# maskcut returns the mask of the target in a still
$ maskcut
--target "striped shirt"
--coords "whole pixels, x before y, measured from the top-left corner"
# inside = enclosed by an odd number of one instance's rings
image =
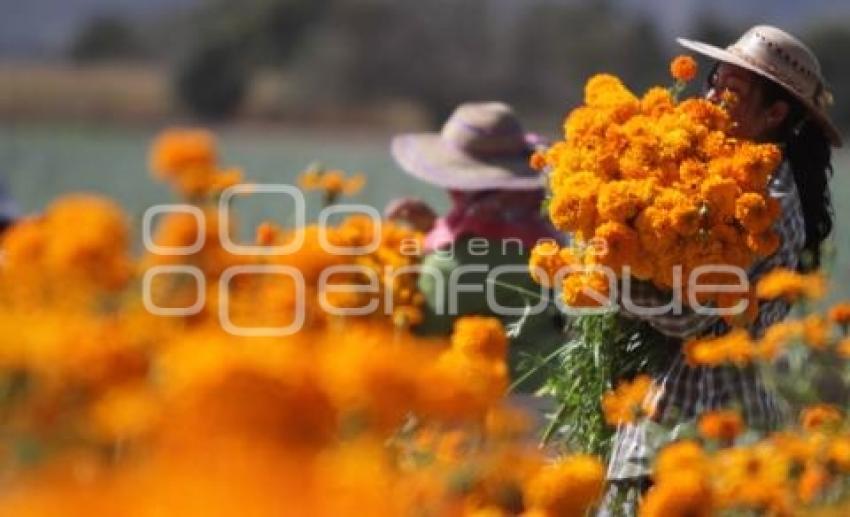
[[[688,421],[706,411],[734,407],[738,408],[750,428],[767,430],[777,428],[788,419],[788,410],[785,402],[765,386],[754,366],[690,367],[681,350],[681,340],[701,336],[720,335],[729,331],[729,327],[720,316],[698,314],[684,307],[684,313],[677,315],[639,316],[656,330],[677,342],[678,350],[668,368],[654,378],[655,391],[651,402],[656,420],[665,425]],[[754,284],[765,273],[777,267],[794,269],[798,266],[805,239],[805,229],[801,203],[791,168],[786,160],[771,177],[768,188],[770,195],[781,203],[781,216],[773,227],[780,237],[780,246],[774,254],[758,261],[748,272],[749,281]],[[619,426],[615,436],[607,477],[613,481],[650,475],[653,452],[649,447],[646,422]],[[765,329],[788,314],[790,306],[782,300],[760,302],[758,316],[749,330],[754,337],[761,336]],[[649,283],[635,282],[630,291],[633,301],[639,306],[661,306],[670,299],[669,293],[662,293]],[[628,318],[636,315],[624,313]]]

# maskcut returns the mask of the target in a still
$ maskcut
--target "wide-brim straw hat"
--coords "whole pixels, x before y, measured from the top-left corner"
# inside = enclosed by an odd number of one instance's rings
[[[759,25],[749,29],[735,42],[724,49],[707,43],[681,38],[676,39],[679,44],[700,54],[747,69],[776,83],[785,89],[801,101],[814,121],[821,127],[832,144],[836,147],[842,146],[842,137],[828,114],[828,109],[833,100],[823,78],[820,65],[814,53],[804,44],[795,37],[780,29],[766,25]]]
[[[391,146],[392,155],[402,169],[421,180],[447,189],[471,191],[496,189],[515,190],[531,190],[543,188],[545,184],[544,177],[529,165],[529,159],[534,149],[512,109],[507,104],[496,102],[466,103],[456,108],[439,133],[427,133],[405,134],[394,137]]]

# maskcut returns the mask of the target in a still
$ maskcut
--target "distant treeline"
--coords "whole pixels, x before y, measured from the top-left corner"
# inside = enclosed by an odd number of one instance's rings
[[[273,67],[285,70],[291,83],[288,87],[305,106],[377,105],[387,101],[418,103],[437,123],[459,102],[472,99],[501,99],[516,105],[525,116],[553,118],[580,100],[585,78],[601,70],[618,74],[636,90],[667,80],[666,64],[674,49],[670,42],[661,40],[651,21],[602,1],[568,4],[545,2],[506,2],[494,0],[254,0],[209,0],[196,9],[144,24],[110,18],[94,19],[79,35],[68,54],[80,63],[109,59],[167,60],[173,65],[175,90],[182,102],[198,115],[210,118],[228,117],[237,110],[255,69]],[[850,67],[842,66],[846,48],[850,48],[850,24],[837,20],[826,25],[814,25],[799,35],[816,50],[836,98],[835,118],[846,127],[850,127]],[[737,37],[752,21],[732,26],[704,16],[688,36],[724,44]]]

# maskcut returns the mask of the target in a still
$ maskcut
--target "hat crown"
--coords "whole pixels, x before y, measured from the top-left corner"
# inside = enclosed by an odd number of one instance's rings
[[[442,128],[441,137],[449,144],[468,154],[479,158],[512,156],[529,152],[523,128],[510,106],[500,102],[481,102],[479,103],[466,103],[458,106]]]
[[[822,128],[826,136],[834,146],[839,147],[843,144],[840,132],[829,117],[828,110],[833,101],[832,95],[827,88],[822,75],[820,63],[811,50],[795,37],[780,29],[767,25],[758,25],[749,29],[734,43],[723,49],[707,43],[680,38],[676,40],[684,47],[722,62],[726,62],[753,72],[777,84],[793,95],[804,105],[810,118]]]
[[[792,88],[798,95],[811,99],[819,106],[823,100],[817,98],[823,89],[823,81],[820,64],[813,52],[804,44],[795,37],[780,29],[769,25],[759,25],[749,29],[736,42],[729,46],[727,50],[776,76],[788,87]]]

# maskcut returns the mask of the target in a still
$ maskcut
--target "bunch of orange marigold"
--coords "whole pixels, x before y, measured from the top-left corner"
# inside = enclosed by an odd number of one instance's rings
[[[724,107],[696,97],[679,102],[670,90],[656,86],[638,98],[615,76],[603,74],[592,77],[586,84],[584,104],[570,112],[564,123],[565,137],[532,161],[550,170],[551,198],[548,207],[550,218],[557,228],[573,235],[579,251],[560,258],[562,263],[574,270],[561,281],[566,303],[573,305],[597,305],[578,292],[592,288],[606,295],[609,281],[595,266],[609,266],[619,278],[627,265],[632,276],[668,290],[674,288],[674,266],[681,265],[684,279],[697,267],[710,264],[734,265],[746,269],[758,258],[775,252],[779,239],[771,228],[780,211],[779,203],[766,192],[769,178],[780,162],[781,154],[778,146],[736,139],[728,135],[733,123]],[[695,76],[695,62],[674,62],[673,71],[680,83]],[[710,284],[728,284],[732,279],[713,274]],[[719,301],[710,294],[698,293],[700,302]],[[551,250],[538,249],[538,256]]]

